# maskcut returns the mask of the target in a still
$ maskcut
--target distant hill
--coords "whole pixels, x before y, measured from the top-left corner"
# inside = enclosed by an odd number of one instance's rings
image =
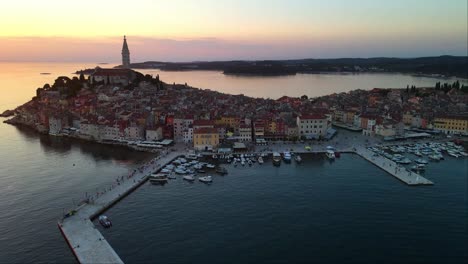
[[[395,72],[412,74],[431,75],[441,77],[448,77],[455,76],[461,78],[468,78],[468,56],[438,56],[436,57],[404,58],[388,58],[384,57],[368,58],[353,58],[319,59],[279,60],[243,61],[223,61],[189,62],[168,62],[150,61],[139,63],[132,63],[131,67],[137,69],[159,69],[167,71],[213,70],[222,71],[226,74],[239,75],[288,75],[302,73],[341,72]]]

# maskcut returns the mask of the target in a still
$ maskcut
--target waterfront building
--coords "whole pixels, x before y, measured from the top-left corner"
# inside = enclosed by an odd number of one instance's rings
[[[116,140],[122,137],[121,136],[119,126],[116,124],[113,125],[100,125],[99,128],[99,138],[102,140]]]
[[[53,116],[49,118],[49,134],[52,135],[57,135],[61,132],[62,128],[62,119],[58,117]]]
[[[252,141],[252,129],[251,125],[244,124],[240,124],[242,125],[239,125],[239,140],[244,141],[244,142],[247,141],[249,142]]]
[[[127,42],[126,37],[127,36],[124,36],[124,40],[122,50],[122,64],[123,68],[129,69],[130,67],[130,53]]]
[[[183,118],[174,118],[173,124],[174,134],[174,139],[177,143],[177,141],[182,141],[184,138],[184,132],[188,130],[190,126],[192,126],[194,121],[192,117],[185,117]]]
[[[163,139],[163,132],[162,127],[158,127],[156,128],[150,128],[146,129],[146,137],[145,137],[147,141],[158,141],[162,139]]]
[[[297,117],[297,124],[300,136],[309,139],[317,139],[321,137],[325,137],[327,135],[327,131],[329,126],[327,117],[323,114],[304,114]]]
[[[125,134],[125,138],[128,140],[141,140],[145,138],[144,135],[144,130],[142,127],[134,125],[132,125],[124,129]]]
[[[183,142],[187,144],[193,142],[193,128],[192,126],[188,126],[190,127],[186,129],[183,133]]]
[[[440,116],[435,118],[434,121],[434,129],[442,132],[446,134],[459,134],[468,135],[468,116],[464,115],[466,116]]]
[[[206,151],[215,149],[219,144],[219,139],[218,130],[215,128],[210,128],[204,127],[202,128],[198,128],[194,130],[193,135],[193,140],[194,148],[198,150],[204,150]]]
[[[99,128],[97,124],[91,123],[90,122],[86,120],[82,120],[80,124],[80,132],[81,136],[91,139],[95,139],[95,140],[99,139]]]

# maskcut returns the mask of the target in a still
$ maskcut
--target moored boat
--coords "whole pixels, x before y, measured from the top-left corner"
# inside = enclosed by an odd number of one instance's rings
[[[283,158],[286,163],[290,163],[291,161],[291,159],[292,157],[290,152],[287,151],[283,153]]]
[[[210,176],[202,176],[204,177],[200,177],[198,178],[200,182],[209,183],[213,182],[212,181],[212,177]]]
[[[273,155],[273,163],[275,166],[279,166],[281,163],[281,157],[280,153],[276,152],[274,152]]]
[[[149,179],[150,183],[155,184],[163,184],[167,183],[168,180],[167,175],[163,174],[153,174],[149,176]]]
[[[261,164],[265,163],[264,162],[263,158],[260,156],[258,159],[258,163]]]
[[[187,175],[183,176],[183,180],[185,180],[191,182],[195,181],[195,176],[191,174],[192,175]]]
[[[335,155],[334,151],[329,149],[329,150],[326,151],[326,155],[328,159],[333,160],[335,159]]]
[[[112,223],[108,217],[104,215],[100,215],[98,219],[100,224],[105,228],[110,228],[112,225]]]
[[[297,163],[301,163],[302,161],[302,160],[301,156],[297,154],[296,156],[295,154],[295,158],[294,158]]]

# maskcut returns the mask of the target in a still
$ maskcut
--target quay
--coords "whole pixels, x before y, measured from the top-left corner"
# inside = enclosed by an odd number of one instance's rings
[[[122,179],[115,187],[84,204],[75,209],[73,214],[58,221],[58,227],[79,263],[124,263],[92,222],[101,213],[106,210],[145,182],[151,173],[161,168],[182,154],[181,152],[175,151],[153,160],[153,162],[145,165],[143,171],[138,171],[130,178]]]
[[[400,166],[395,162],[379,155],[375,157],[373,152],[363,147],[359,147],[355,149],[354,153],[360,156],[376,166],[387,172],[394,177],[410,186],[425,185],[433,185],[433,182],[425,178],[418,174],[411,171],[405,169],[404,167]]]
[[[87,202],[79,206],[65,217],[58,221],[58,227],[79,263],[124,263],[118,255],[96,227],[92,221],[102,213],[144,183],[145,183],[151,173],[157,171],[178,157],[185,154],[187,150],[183,151],[180,147],[179,150],[174,150],[156,158],[142,167],[129,177],[122,177],[115,186],[88,199]],[[402,182],[410,186],[425,185],[434,185],[431,181],[416,173],[407,170],[396,163],[381,156],[374,156],[373,152],[369,150],[364,146],[352,147],[357,145],[351,144],[344,144],[338,145],[336,142],[331,144],[339,153],[353,153],[358,155],[385,171]],[[280,144],[257,149],[257,151],[250,151],[235,153],[231,154],[253,153],[258,154],[271,154],[275,152],[291,151],[298,154],[321,154],[326,152],[326,143],[312,146],[307,150],[303,144]],[[207,156],[220,155],[220,153],[211,153],[205,152],[200,154]]]

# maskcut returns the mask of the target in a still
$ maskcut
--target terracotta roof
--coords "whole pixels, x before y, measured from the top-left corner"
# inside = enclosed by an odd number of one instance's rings
[[[218,130],[215,128],[198,128],[194,130],[194,134],[218,134]]]
[[[194,120],[193,125],[194,127],[199,126],[214,126],[214,121],[210,120]]]
[[[326,119],[325,115],[320,113],[311,113],[309,114],[302,114],[300,117],[300,119]]]

